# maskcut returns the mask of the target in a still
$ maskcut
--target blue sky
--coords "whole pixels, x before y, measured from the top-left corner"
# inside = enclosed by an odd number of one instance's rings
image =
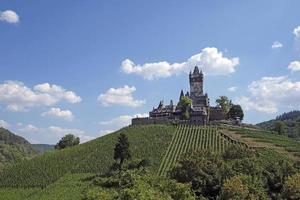
[[[0,0],[0,124],[35,143],[56,143],[59,138],[67,132],[71,132],[81,137],[82,141],[90,140],[127,124],[132,116],[139,115],[143,116],[162,99],[167,103],[171,99],[177,101],[180,89],[189,90],[187,71],[196,64],[205,71],[205,89],[213,106],[216,97],[223,95],[230,97],[236,103],[241,104],[245,112],[245,122],[254,123],[272,118],[284,111],[299,109],[300,95],[300,1],[158,1],[60,1],[56,0],[34,1]]]

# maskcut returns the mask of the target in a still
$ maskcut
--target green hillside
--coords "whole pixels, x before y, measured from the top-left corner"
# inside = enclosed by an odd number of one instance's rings
[[[148,125],[146,126],[132,126],[123,128],[116,132],[96,139],[92,141],[72,147],[61,150],[50,151],[35,157],[30,160],[26,160],[7,167],[0,174],[0,197],[9,200],[16,200],[20,199],[25,200],[50,200],[54,199],[75,200],[81,200],[86,192],[91,186],[91,177],[106,172],[113,163],[113,151],[118,137],[120,133],[125,133],[128,137],[132,154],[132,161],[144,159],[148,159],[151,165],[149,169],[152,174],[157,174],[162,177],[166,177],[168,173],[178,162],[183,154],[190,151],[203,150],[207,149],[211,152],[220,153],[224,152],[230,146],[241,146],[258,147],[256,151],[261,152],[261,156],[269,159],[285,157],[281,155],[282,149],[286,150],[283,153],[291,153],[296,156],[300,146],[298,141],[294,141],[286,137],[273,134],[259,130],[253,130],[241,127],[214,127],[192,126],[182,125],[178,126],[164,125]],[[260,146],[261,143],[269,145]]]
[[[43,144],[32,144],[32,148],[40,154],[42,154],[46,152],[47,151],[55,150],[54,149],[55,145]]]
[[[227,140],[220,134],[219,134],[215,128],[198,126],[185,126],[183,125],[178,127],[166,152],[159,169],[158,172],[159,175],[165,176],[168,170],[174,165],[181,155],[187,152],[192,150],[207,149],[211,149],[212,151],[221,152],[229,145],[231,144],[231,141]]]
[[[175,127],[169,126],[155,125],[157,126],[150,126],[128,127],[122,129],[116,132],[77,146],[57,151],[47,152],[30,160],[19,163],[10,167],[1,173],[0,180],[0,187],[45,187],[54,182],[67,173],[101,173],[106,171],[110,167],[113,162],[113,150],[119,134],[124,133],[128,136],[131,150],[133,155],[133,159],[148,159],[151,165],[150,169],[156,171],[158,168],[162,159],[163,155],[167,148],[175,131]]]
[[[8,130],[0,127],[0,172],[4,165],[5,165],[9,164],[29,158],[35,155],[36,153],[29,142],[23,138],[14,134]]]
[[[257,124],[257,126],[261,128],[266,130],[273,131],[275,130],[275,126],[276,122],[282,122],[284,131],[283,130],[283,135],[285,135],[292,138],[300,138],[300,111],[289,111],[291,112],[284,113],[278,116],[274,119]]]

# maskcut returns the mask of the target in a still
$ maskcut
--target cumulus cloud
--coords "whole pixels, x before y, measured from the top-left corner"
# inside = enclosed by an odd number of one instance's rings
[[[36,85],[32,88],[25,86],[24,83],[16,81],[7,81],[0,85],[0,103],[5,104],[8,110],[13,111],[26,111],[30,108],[36,106],[50,106],[55,104],[61,101],[65,101],[71,103],[77,103],[81,101],[81,97],[76,95],[73,91],[67,91],[62,87],[57,85],[46,83]]]
[[[299,107],[300,95],[300,82],[294,82],[285,76],[280,76],[278,77],[264,77],[257,81],[253,81],[248,87],[248,90],[250,94],[249,96],[243,96],[236,99],[237,103],[242,105],[245,110],[254,110],[262,112],[271,113],[276,113],[281,105],[290,107],[295,108]]]
[[[298,26],[293,30],[293,34],[294,34],[296,39],[299,39],[300,37],[300,26]]]
[[[1,12],[0,10],[0,21],[1,21],[14,24],[19,22],[19,18],[18,14],[14,11],[10,10],[8,10]]]
[[[238,88],[237,86],[231,86],[233,87],[229,87],[227,90],[230,92],[236,92]]]
[[[283,46],[283,44],[277,41],[273,42],[273,43],[271,47],[273,49],[282,48]]]
[[[288,67],[289,70],[290,68],[291,72],[293,72],[300,71],[300,62],[298,61],[294,61],[290,63]]]
[[[43,113],[42,114],[43,117],[48,116],[50,116],[63,119],[68,121],[72,121],[74,118],[73,113],[69,110],[62,110],[59,108],[52,108],[48,111]]]
[[[0,127],[7,129],[10,127],[10,124],[7,122],[3,120],[0,120]]]
[[[40,131],[41,130],[37,127],[31,124],[29,124],[24,127],[17,129],[21,132],[23,132],[28,133],[28,132],[32,133]]]
[[[56,126],[51,126],[43,128],[34,126],[35,125],[29,124],[25,126],[18,129],[18,133],[19,131],[24,137],[29,139],[31,141],[38,141],[44,143],[50,143],[55,144],[65,135],[70,133],[80,138],[81,143],[86,142],[90,140],[95,139],[95,137],[87,135],[84,130],[73,128],[64,128]]]
[[[118,105],[120,105],[132,107],[139,107],[146,103],[146,101],[144,100],[138,100],[134,99],[132,95],[136,90],[136,89],[134,86],[130,87],[126,85],[124,87],[118,88],[111,88],[104,93],[99,95],[97,99],[103,106]]]
[[[145,80],[150,80],[169,77],[174,75],[178,75],[182,73],[187,73],[196,65],[200,67],[206,74],[211,75],[227,75],[235,72],[235,68],[239,63],[239,58],[235,57],[231,58],[224,57],[222,52],[220,52],[216,47],[212,47],[205,48],[199,53],[190,57],[187,61],[179,63],[170,63],[166,61],[155,62],[151,63],[147,63],[140,65],[135,63],[129,59],[124,60],[121,65],[121,69],[124,73],[129,74],[136,74],[142,76]]]

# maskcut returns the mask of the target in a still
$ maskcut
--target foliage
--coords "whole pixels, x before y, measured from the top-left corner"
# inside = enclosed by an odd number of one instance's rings
[[[114,133],[101,137],[89,142],[72,147],[60,150],[60,151],[47,152],[30,160],[20,162],[5,169],[0,176],[0,187],[46,187],[57,180],[68,172],[77,173],[102,173],[107,172],[113,163],[114,147],[116,141],[120,133],[124,133],[126,134],[131,145],[130,148],[133,160],[147,158],[152,165],[148,168],[152,171],[156,171],[160,164],[163,156],[162,152],[165,152],[175,131],[175,127],[163,125],[150,125],[148,126],[133,126],[124,128]]]
[[[283,135],[284,133],[284,126],[285,126],[284,122],[280,121],[276,121],[275,124],[275,126],[274,131],[278,133],[279,135]]]
[[[286,151],[290,154],[300,159],[300,141],[295,139],[292,139],[283,135],[280,135],[272,133],[268,131],[262,130],[258,130],[232,127],[230,130],[242,135],[242,137],[248,138],[252,138],[256,141],[266,143],[272,144],[272,145],[283,148]]]
[[[283,196],[286,200],[287,199],[293,200],[300,199],[300,172],[288,178],[284,186],[284,189]]]
[[[192,200],[196,198],[194,198],[188,185],[184,184],[178,183],[173,180],[156,176],[152,174],[145,170],[129,170],[125,171],[121,171],[120,174],[114,174],[113,176],[105,177],[97,177],[94,181],[94,187],[89,188],[86,193],[85,198],[87,200],[113,199],[128,200],[140,199],[141,200],[154,200],[158,199],[167,200],[175,199],[188,200]]]
[[[242,109],[240,105],[232,105],[228,113],[229,114],[229,118],[242,121],[244,117],[244,114]]]
[[[80,143],[80,139],[79,137],[75,137],[73,134],[68,134],[61,138],[61,140],[55,145],[55,149],[63,149],[65,148],[74,146],[79,144]]]
[[[232,105],[232,103],[227,96],[221,96],[217,99],[216,100],[216,104],[221,107],[224,112],[224,113],[228,113]]]
[[[55,150],[54,149],[55,145],[45,144],[32,144],[32,148],[40,154],[42,154],[46,152],[47,151]]]
[[[189,151],[203,149],[209,149],[215,152],[220,152],[225,150],[225,148],[229,146],[231,141],[228,140],[218,133],[216,129],[210,127],[192,126],[179,126],[176,131],[174,135],[167,151],[160,166],[158,173],[160,175],[165,176],[170,168],[175,165],[180,156],[181,155]]]
[[[257,126],[270,131],[276,131],[276,125],[278,122],[282,122],[283,124],[283,129],[282,134],[286,135],[292,138],[299,138],[300,136],[300,111],[292,111],[290,112],[284,113],[278,116],[274,119],[257,124]]]
[[[262,183],[256,179],[251,178],[250,176],[243,175],[239,175],[237,176],[233,176],[232,178],[225,180],[224,185],[223,183],[222,190],[220,196],[220,200],[235,199],[244,200],[253,199],[257,199],[264,200],[268,199],[266,192],[264,190]]]
[[[179,160],[178,165],[173,168],[169,174],[170,177],[182,183],[188,183],[192,185],[192,188],[196,196],[200,198],[215,199],[220,196],[223,199],[268,199],[268,196],[276,199],[282,192],[282,187],[287,177],[295,173],[297,169],[293,166],[293,162],[277,154],[275,158],[271,155],[256,153],[244,147],[240,147],[232,145],[222,153],[213,152],[208,150],[204,150],[193,152],[184,156]]]
[[[180,99],[180,100],[177,105],[177,108],[181,110],[182,112],[182,118],[187,120],[188,118],[189,120],[189,110],[192,104],[192,100],[188,97],[186,96],[182,96]]]
[[[0,127],[0,171],[6,165],[31,158],[36,155],[36,153],[29,142],[23,138],[14,134],[8,130]]]
[[[22,200],[26,199],[26,200],[33,194],[40,190],[40,188],[0,188],[0,199],[7,200]]]
[[[129,144],[127,136],[123,133],[121,133],[118,138],[118,142],[115,146],[114,153],[114,157],[115,161],[119,164],[119,168],[121,171],[124,162],[126,159],[130,159],[131,157],[130,149],[129,148]]]

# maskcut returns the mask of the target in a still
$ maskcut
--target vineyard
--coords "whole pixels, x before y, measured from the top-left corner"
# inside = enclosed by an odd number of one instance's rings
[[[163,155],[167,148],[175,131],[175,127],[171,126],[155,125],[148,126],[126,127],[114,133],[101,137],[89,142],[73,147],[62,150],[45,153],[30,160],[23,161],[7,168],[0,173],[0,187],[46,187],[68,173],[101,173],[107,171],[114,161],[113,158],[113,151],[117,138],[120,133],[125,133],[128,137],[133,160],[146,158],[151,162],[150,171],[157,171],[162,159]]]
[[[166,176],[168,171],[176,162],[180,156],[188,151],[202,149],[210,149],[217,152],[223,152],[225,148],[229,145],[234,142],[218,132],[216,128],[207,127],[199,126],[192,126],[182,125],[177,128],[175,133],[172,138],[172,140],[166,152],[158,171],[158,175]]]

